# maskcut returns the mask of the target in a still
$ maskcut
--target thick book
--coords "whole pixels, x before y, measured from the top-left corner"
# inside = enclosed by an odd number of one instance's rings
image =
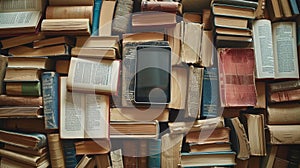
[[[53,133],[51,134],[47,134],[48,145],[51,165],[53,167],[65,167],[64,156],[62,144],[62,142],[58,133]]]
[[[59,75],[57,74],[59,73],[47,71],[49,72],[43,72],[42,77],[42,84],[43,104],[44,112],[45,128],[48,129],[58,129],[59,125],[58,120],[59,111],[58,113],[59,107],[58,108],[59,100],[59,91],[58,93],[59,85]]]
[[[268,92],[273,93],[275,92],[286,91],[297,89],[300,89],[300,80],[296,79],[298,80],[291,80],[276,82],[268,83]]]
[[[20,147],[13,145],[8,144],[4,144],[3,150],[4,149],[16,152],[22,154],[26,154],[30,155],[41,156],[48,152],[48,147],[46,146],[41,148],[37,150],[31,150],[21,147]]]
[[[37,133],[28,133],[16,132],[10,131],[0,130],[0,141],[8,144],[17,146],[31,150],[37,150],[42,148],[46,146],[47,144],[47,138],[45,134]]]
[[[80,0],[62,0],[64,1],[58,0],[49,0],[49,5],[54,6],[70,6],[74,5],[76,6],[80,5],[85,6],[93,5],[94,0],[84,0],[86,1]]]
[[[181,24],[181,61],[187,63],[196,64],[200,64],[202,60],[201,57],[201,47],[203,32],[203,24],[190,22],[186,22],[182,21]]]
[[[76,150],[74,142],[76,141],[72,140],[62,140],[62,145],[64,156],[64,161],[66,168],[72,168],[76,167],[78,160],[77,162],[76,155]]]
[[[274,79],[283,78],[299,78],[298,57],[297,51],[296,30],[296,22],[281,22],[271,23],[271,21],[266,19],[261,19],[253,22],[253,41],[255,54],[256,72],[256,78],[262,79],[263,78],[276,78]],[[260,32],[264,29],[264,33]],[[270,61],[264,61],[268,59]]]
[[[121,60],[110,60],[88,59],[78,58],[72,57],[71,59],[69,71],[67,81],[67,86],[69,90],[86,92],[112,94],[117,94],[118,90],[120,74]]]
[[[4,82],[38,82],[40,79],[42,73],[41,69],[31,68],[7,68],[6,71],[5,75]]]
[[[213,3],[212,4],[212,13],[215,15],[223,16],[236,17],[242,18],[253,19],[255,18],[255,11],[256,9],[252,7],[248,7],[236,5],[229,4]]]
[[[20,118],[18,117],[25,118],[39,118],[43,117],[43,111],[42,107],[37,107],[13,106],[3,106],[5,107],[0,107],[0,118]]]
[[[187,133],[186,138],[186,142],[189,143],[199,144],[216,143],[229,143],[230,134],[230,129],[227,127],[223,127],[219,128],[207,128],[200,131],[191,132]]]
[[[250,106],[256,106],[256,93],[254,71],[254,62],[255,64],[254,57],[254,53],[253,49],[249,48],[219,48],[218,51],[219,78],[220,96],[221,106],[224,107]]]
[[[299,144],[300,142],[300,137],[299,133],[300,125],[267,125],[269,133],[270,134],[266,134],[269,136],[269,142],[274,145],[287,144]]]
[[[189,67],[189,72],[188,77],[189,75],[188,83],[187,98],[186,103],[187,101],[186,110],[186,115],[190,117],[196,118],[200,118],[201,108],[202,90],[203,76],[203,72],[204,70],[205,69],[192,66]]]
[[[245,129],[243,125],[240,121],[238,117],[233,117],[235,118],[229,118],[227,119],[228,123],[228,125],[231,129],[230,135],[233,148],[233,149],[237,154],[237,158],[242,160],[246,160],[250,158],[250,147],[248,137]]]
[[[59,44],[61,45],[46,46],[48,47],[38,48],[34,48],[26,46],[19,46],[12,48],[9,49],[8,53],[14,56],[15,57],[45,57],[49,56],[50,57],[61,56],[65,56],[69,55],[69,48],[68,46],[64,44]]]
[[[223,27],[227,28],[242,29],[247,29],[250,23],[251,22],[247,19],[243,18],[236,18],[221,16],[214,16],[214,23],[215,27]]]
[[[67,77],[60,77],[60,137],[64,139],[79,138],[79,139],[86,138],[94,138],[109,139],[109,95],[101,95],[91,94],[72,92],[67,92]]]
[[[250,150],[251,155],[256,156],[265,156],[266,154],[266,147],[265,128],[265,119],[263,114],[244,114],[246,118],[247,121],[246,126],[247,131],[249,140]]]
[[[178,167],[181,161],[180,157],[180,153],[182,146],[183,138],[183,134],[166,134],[161,137],[161,167]]]
[[[47,152],[45,155],[39,156],[26,155],[11,151],[3,149],[0,149],[0,155],[2,158],[6,158],[10,160],[13,160],[22,164],[25,165],[37,167],[46,167],[50,165],[49,158],[48,160]],[[28,166],[23,166],[26,167]],[[13,167],[15,167],[14,165]]]
[[[229,151],[233,150],[231,148],[231,143],[227,143],[229,142],[225,143],[216,143],[200,144],[189,144],[189,150],[190,148],[189,152],[212,152],[225,151]]]
[[[41,82],[39,81],[35,81],[37,82],[6,82],[5,85],[6,86],[5,89],[6,94],[12,96],[34,96],[38,97],[42,95],[41,92]]]
[[[45,14],[45,19],[89,19],[90,24],[92,23],[93,11],[93,5],[87,6],[83,6],[77,5],[79,6],[47,6]]]
[[[152,138],[156,139],[158,138],[160,129],[159,130],[159,125],[158,121],[137,121],[133,122],[121,121],[114,121],[110,122],[110,137],[113,138]]]
[[[2,49],[6,49],[18,46],[20,45],[29,44],[36,40],[44,39],[46,37],[41,33],[37,33],[39,34],[26,34],[18,36],[16,36],[0,40],[0,48]]]
[[[54,60],[47,57],[8,57],[8,63],[7,67],[12,68],[32,68],[43,69],[50,70],[54,69],[55,65],[55,61]]]
[[[161,12],[153,11],[143,11],[145,12],[135,13],[132,16],[132,25],[131,23],[132,31],[135,32],[143,32],[151,30],[163,31],[166,28],[174,26],[177,23],[176,18],[176,14],[174,13]],[[161,19],[156,19],[159,18]]]
[[[156,108],[138,107],[140,108],[132,107],[119,107],[117,108],[110,108],[110,121],[150,121],[157,120],[160,122],[168,122],[169,120],[169,114],[170,110],[168,109]],[[1,95],[0,97],[1,99]]]
[[[220,106],[219,87],[218,72],[218,68],[216,67],[211,67],[207,68],[204,68],[203,81],[203,88],[205,88],[202,92],[201,114],[201,117],[217,117],[219,114],[220,110]]]
[[[164,1],[142,1],[141,4],[141,11],[158,11],[163,12],[176,13],[180,11],[180,8],[181,4],[177,2],[169,1],[170,2]]]
[[[110,141],[107,139],[87,139],[89,140],[84,140],[75,142],[76,155],[90,154],[94,155],[97,154],[105,154],[109,153],[110,149]]]
[[[181,166],[184,167],[190,167],[209,166],[233,166],[236,164],[235,159],[236,153],[231,151],[227,151],[225,152],[195,152],[185,153],[181,153]]]
[[[171,97],[169,105],[168,103],[168,108],[180,110],[181,109],[186,109],[187,102],[188,88],[188,80],[189,68],[185,66],[172,66],[171,75]]]
[[[41,24],[41,31],[46,35],[89,35],[91,34],[90,25],[89,19],[43,19],[42,23]]]
[[[287,125],[300,124],[300,118],[299,114],[300,106],[298,103],[294,103],[290,104],[273,104],[268,105],[267,110],[267,123],[271,125],[282,125],[280,124]]]
[[[32,44],[33,48],[40,48],[50,46],[56,45],[65,44],[69,46],[74,46],[75,41],[74,38],[67,36],[59,36],[55,37],[49,37],[33,41]]]

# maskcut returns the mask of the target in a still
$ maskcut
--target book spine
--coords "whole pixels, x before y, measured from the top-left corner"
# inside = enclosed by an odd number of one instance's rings
[[[42,75],[42,88],[43,98],[44,110],[45,124],[45,128],[48,129],[58,129],[58,83],[58,73],[54,72],[44,72]]]
[[[204,69],[203,84],[203,88],[205,88],[202,92],[201,114],[201,117],[214,117],[218,116],[219,109],[220,105],[219,98],[219,92],[218,73],[218,69],[214,67],[210,68],[206,68]]]
[[[151,139],[149,142],[149,150],[148,163],[148,167],[155,168],[160,168],[161,166],[161,140],[159,139]]]
[[[5,74],[8,61],[8,58],[4,56],[0,56],[0,95],[3,94],[4,91],[3,82]],[[1,49],[1,45],[0,47]]]
[[[25,106],[38,107],[43,105],[43,97],[40,96],[40,97],[17,96],[11,96],[1,95],[0,98],[0,106]]]
[[[53,134],[48,134],[47,136],[48,140],[48,144],[50,157],[51,165],[53,168],[55,167],[59,168],[60,167],[65,167],[65,163],[63,162],[64,158],[63,150],[62,148],[62,144],[60,139],[59,134],[55,133]]]
[[[298,4],[297,4],[296,0],[289,0],[290,6],[292,10],[292,14],[295,14],[293,15],[299,14]]]
[[[70,140],[62,140],[62,144],[64,156],[64,160],[66,168],[72,168],[76,167],[77,163],[76,156],[76,151],[74,141]]]
[[[13,83],[7,82],[6,85],[6,93],[7,95],[18,96],[41,96],[41,86],[40,81],[36,82],[27,82]]]
[[[100,13],[102,4],[102,0],[95,0],[94,3],[93,12],[92,27],[92,36],[98,36],[99,32],[99,27],[100,17]]]

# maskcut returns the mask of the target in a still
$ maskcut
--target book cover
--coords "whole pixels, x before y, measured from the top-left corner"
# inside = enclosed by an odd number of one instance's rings
[[[299,133],[300,125],[267,125],[269,133],[269,141],[270,143],[275,145],[284,144],[299,144],[300,142],[300,137]]]
[[[72,168],[76,167],[77,163],[76,155],[76,151],[75,147],[74,140],[62,140],[62,145],[64,156],[64,160],[66,168]]]
[[[156,168],[160,168],[161,164],[161,139],[151,139],[150,141],[149,139],[148,151],[149,149],[148,163],[148,167]]]
[[[102,0],[94,0],[93,13],[92,25],[91,34],[93,36],[98,36],[99,34],[99,25],[100,17],[100,13],[102,6]]]
[[[4,85],[3,81],[5,76],[7,64],[8,64],[8,58],[6,56],[2,56],[1,54],[0,59],[0,94],[3,94],[4,90]]]
[[[219,89],[218,70],[216,67],[212,67],[208,68],[204,68],[203,83],[202,99],[201,108],[201,117],[215,117],[219,115],[220,107]]]
[[[50,134],[47,134],[48,145],[50,158],[52,168],[53,167],[65,167],[64,156],[62,144],[62,141],[61,141],[58,133],[54,133]]]
[[[1,142],[17,146],[33,150],[37,150],[47,145],[47,138],[45,134],[37,133],[30,133],[16,132],[10,131],[0,130],[0,140]]]
[[[220,96],[221,106],[224,107],[252,106],[255,106],[257,101],[256,98],[256,93],[254,71],[254,50],[250,48],[219,48],[218,51],[219,78]]]
[[[41,92],[41,82],[39,81],[35,82],[6,82],[5,85],[6,86],[5,89],[7,95],[16,96],[36,96],[38,97],[42,95]]]
[[[268,105],[267,110],[267,120],[268,124],[274,125],[287,124],[287,125],[290,124],[290,125],[295,124],[300,124],[300,118],[299,114],[300,106],[298,103],[291,103],[289,104],[272,104]]]
[[[42,86],[43,102],[45,122],[45,128],[48,129],[58,129],[59,126],[58,119],[59,112],[57,111],[59,110],[58,105],[59,94],[58,89],[58,81],[59,77],[58,73],[54,72],[43,72],[42,77]]]

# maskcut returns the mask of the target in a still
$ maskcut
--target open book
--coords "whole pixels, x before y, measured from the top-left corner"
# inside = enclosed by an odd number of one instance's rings
[[[4,1],[0,1],[0,36],[5,36],[13,34],[26,33],[32,33],[36,32],[39,22],[42,18],[42,12],[45,8],[46,0],[22,0],[14,1],[2,0]]]
[[[266,19],[262,19],[254,21],[253,26],[253,35],[255,56],[256,66],[256,78],[299,78],[298,61],[296,35],[296,22],[281,22],[271,23],[271,21]]]
[[[60,77],[60,134],[61,138],[94,138],[109,139],[109,96],[105,95],[101,95],[80,93],[68,92],[66,87],[67,77]]]
[[[72,57],[71,59],[68,78],[67,79],[67,84],[68,90],[73,90],[85,92],[98,93],[113,94],[117,93],[118,89],[118,84],[120,72],[120,68],[121,64],[119,60],[111,60],[89,59],[85,59]]]

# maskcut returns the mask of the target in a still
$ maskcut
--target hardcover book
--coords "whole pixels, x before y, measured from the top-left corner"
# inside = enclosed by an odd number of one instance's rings
[[[59,100],[59,77],[58,73],[54,72],[43,72],[42,77],[42,86],[43,102],[44,112],[45,128],[48,129],[58,129],[59,127],[58,118],[59,112],[59,106],[58,108]]]
[[[249,48],[218,48],[219,79],[220,95],[221,106],[224,107],[250,106],[256,106],[256,93],[254,71],[254,53],[253,49]]]

